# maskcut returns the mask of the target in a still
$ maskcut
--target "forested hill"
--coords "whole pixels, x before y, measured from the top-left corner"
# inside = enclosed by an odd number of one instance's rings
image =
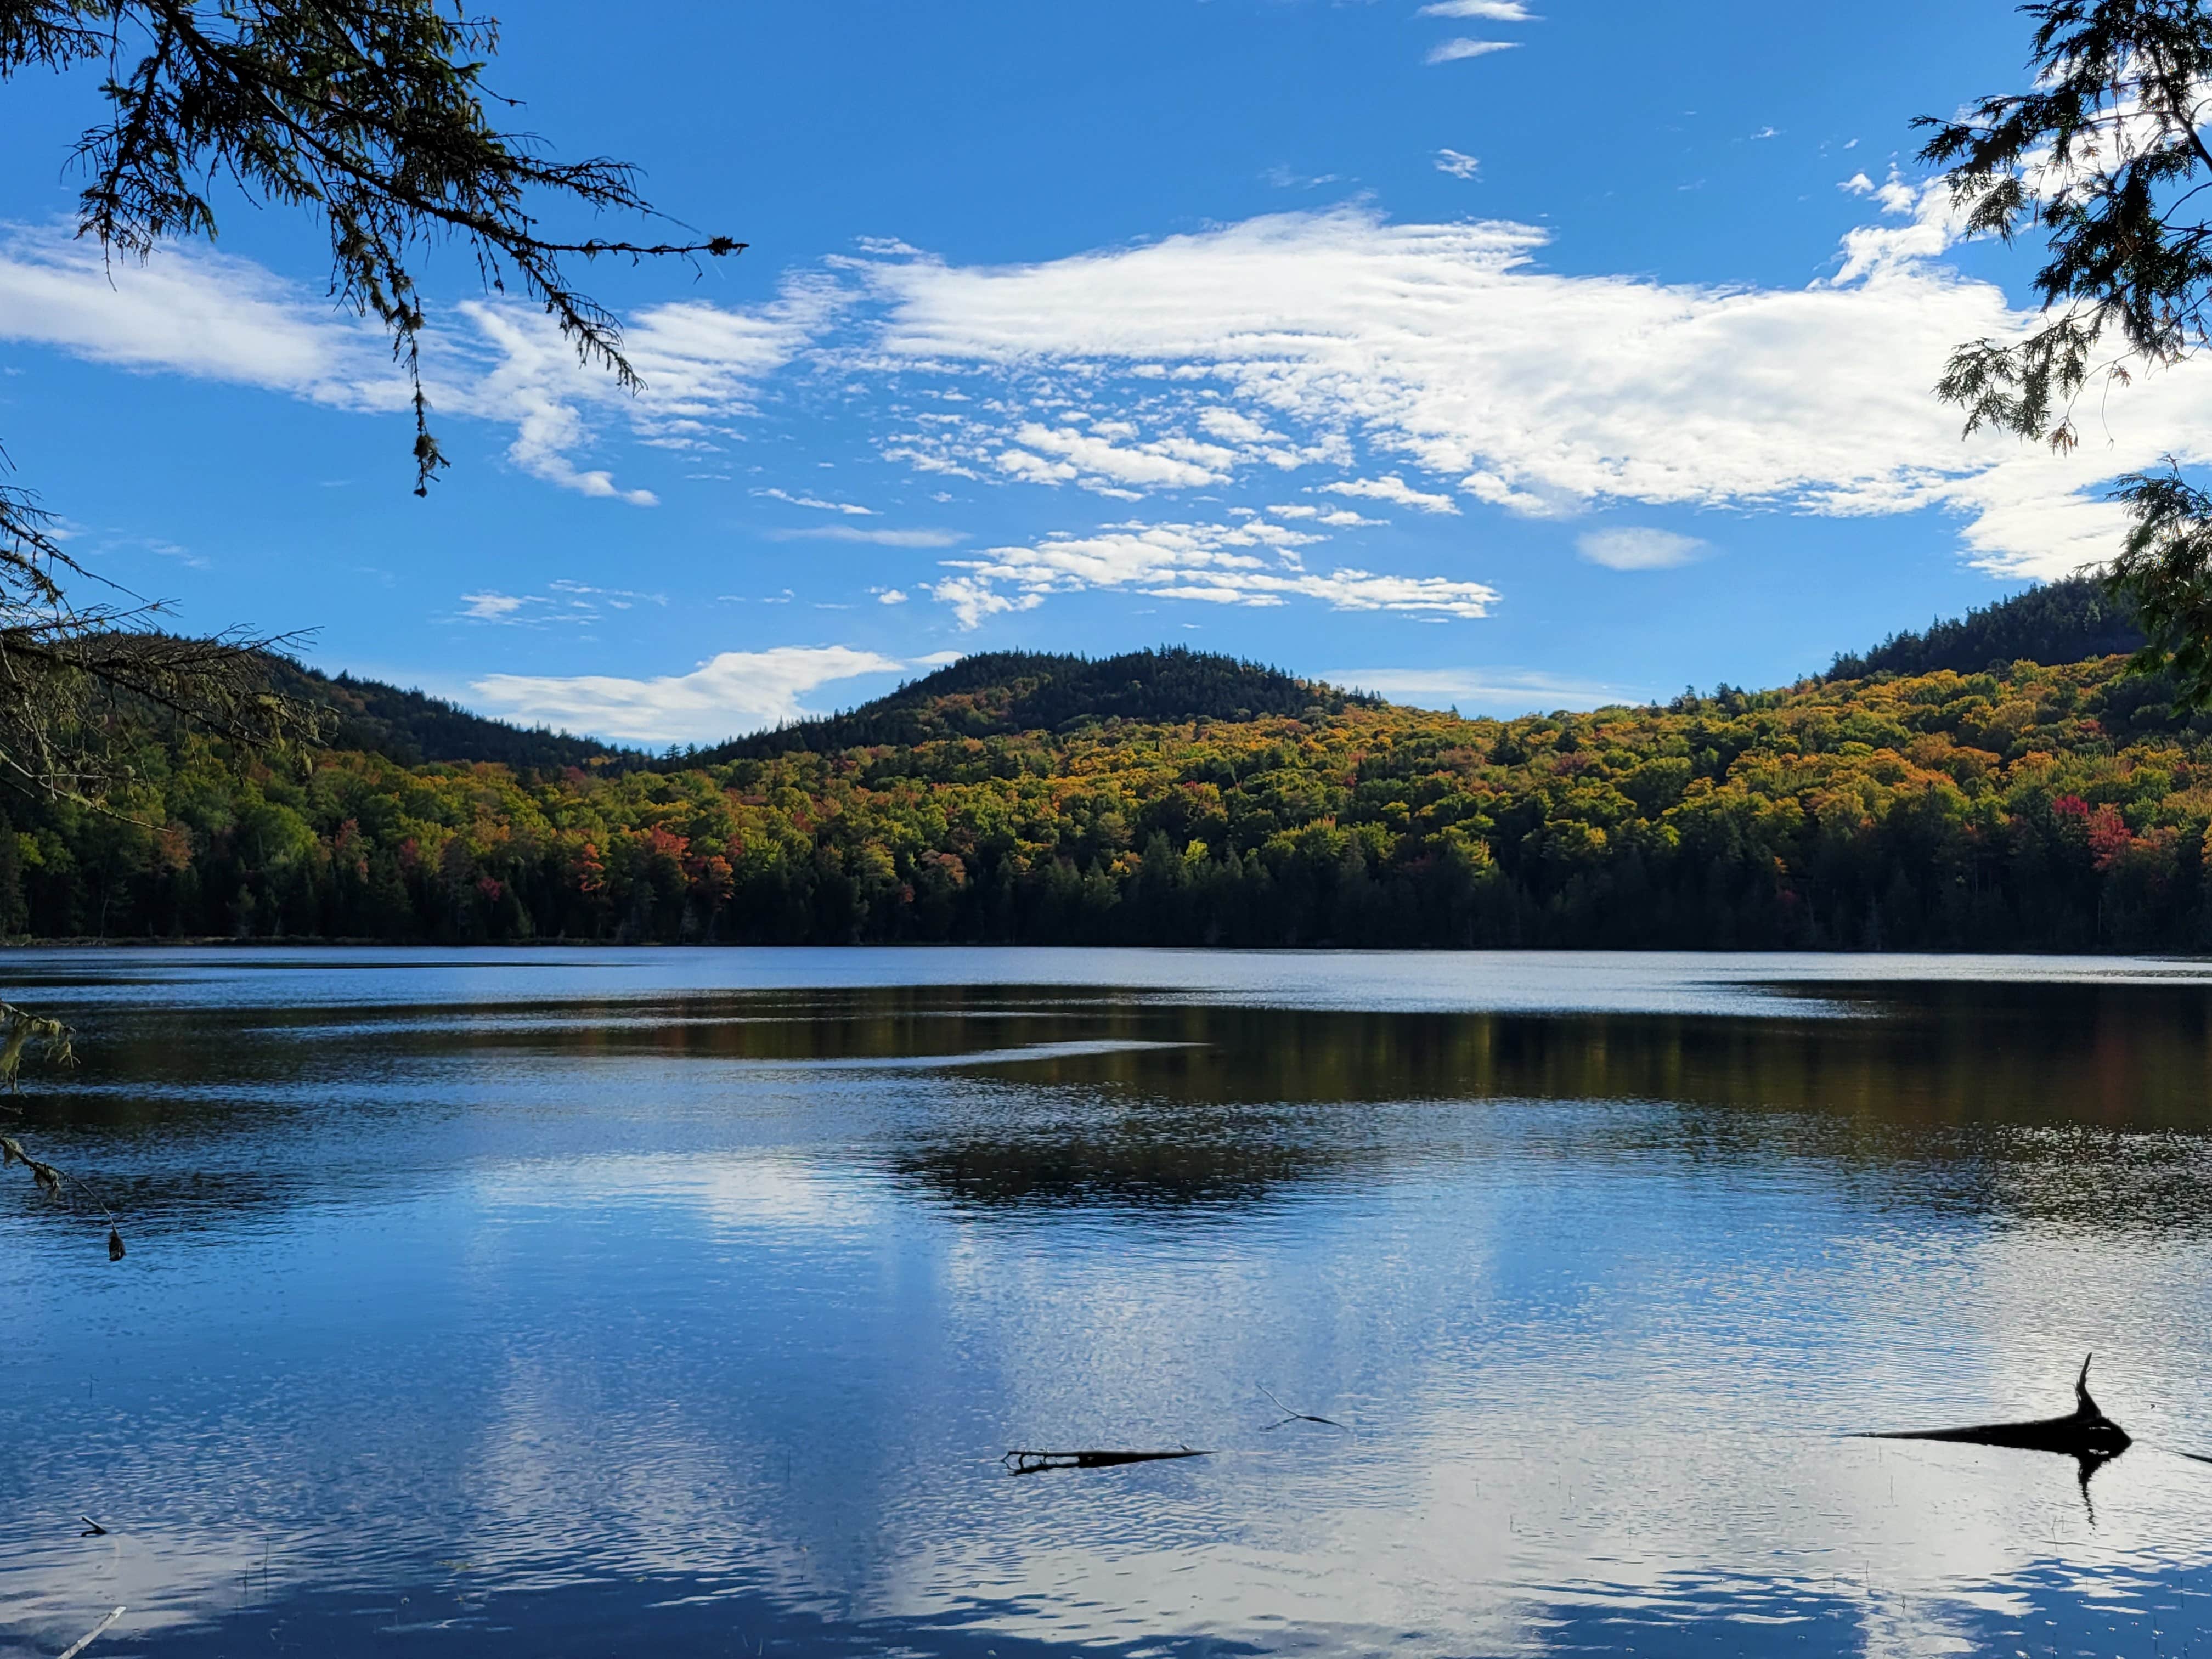
[[[2212,950],[2212,721],[2179,717],[2159,679],[2128,676],[2114,656],[2073,664],[1844,680],[1497,722],[1330,696],[1296,681],[1298,708],[1246,718],[1069,720],[1014,731],[738,757],[707,764],[520,769],[488,762],[402,765],[380,752],[329,751],[302,774],[186,737],[143,748],[119,817],[43,800],[15,800],[0,826],[0,931],[42,936],[748,944],[953,940],[1072,944]],[[1003,723],[1066,708],[1034,687],[999,695],[975,669],[974,704]]]
[[[1881,672],[1918,675],[1945,670],[1970,674],[2023,660],[2054,665],[2136,651],[2146,642],[2128,606],[2108,593],[2101,580],[2080,576],[2039,586],[2012,598],[1970,611],[1964,617],[1934,621],[1925,632],[1898,632],[1869,652],[1839,654],[1826,678],[1831,680],[1855,679]]]
[[[801,752],[833,753],[855,748],[912,744],[1047,731],[1113,720],[1152,722],[1206,720],[1249,721],[1256,718],[1338,714],[1350,706],[1380,707],[1380,700],[1224,655],[1170,647],[1137,651],[1098,660],[1071,654],[1005,652],[969,656],[850,712],[803,721],[685,757],[683,765],[707,765]]]
[[[597,763],[642,764],[647,757],[592,739],[539,728],[525,728],[471,713],[444,699],[345,674],[325,676],[289,658],[271,655],[267,660],[271,689],[331,710],[336,720],[328,740],[332,749],[379,755],[408,766],[429,762],[491,762],[518,768],[556,768]]]

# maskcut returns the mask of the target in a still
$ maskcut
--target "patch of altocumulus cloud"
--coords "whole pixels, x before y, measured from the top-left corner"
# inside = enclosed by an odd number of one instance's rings
[[[1437,169],[1452,177],[1464,180],[1471,180],[1479,176],[1480,166],[1478,158],[1450,148],[1443,148],[1437,151],[1434,164]]]
[[[471,682],[472,702],[488,712],[523,724],[548,726],[619,742],[658,747],[672,744],[708,744],[806,717],[804,696],[823,685],[857,678],[898,674],[909,665],[872,652],[839,645],[723,653],[684,674],[640,679],[601,676],[548,677],[493,674]]]
[[[1577,539],[1577,550],[1585,560],[1614,570],[1639,571],[1671,568],[1693,562],[1707,556],[1710,545],[1698,538],[1657,528],[1620,527],[1588,532]]]
[[[1346,669],[1329,672],[1322,678],[1334,684],[1372,692],[1393,701],[1433,708],[1457,708],[1463,714],[1486,714],[1506,717],[1569,709],[1580,710],[1648,701],[1645,694],[1635,688],[1540,672],[1505,668],[1474,668],[1462,670]]]
[[[963,628],[975,629],[988,617],[1036,609],[1051,594],[1104,589],[1191,602],[1259,607],[1279,606],[1294,599],[1319,601],[1340,610],[1397,612],[1425,619],[1480,618],[1499,596],[1484,583],[1438,577],[1390,575],[1341,565],[1325,572],[1307,570],[1300,550],[1325,538],[1262,520],[1234,523],[1130,523],[1103,526],[1092,534],[1051,536],[1028,544],[996,547],[969,558],[942,562],[955,574],[924,586],[933,597],[951,608]]]

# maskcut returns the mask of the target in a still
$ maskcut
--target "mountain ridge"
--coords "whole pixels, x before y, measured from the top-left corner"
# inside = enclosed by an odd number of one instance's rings
[[[1236,721],[1388,706],[1387,699],[1228,654],[1164,645],[1095,659],[1080,653],[1006,651],[970,654],[854,707],[678,752],[661,753],[478,714],[446,698],[349,673],[325,674],[288,656],[269,658],[271,689],[325,706],[336,716],[329,748],[386,757],[403,765],[495,763],[526,771],[567,769],[674,770],[785,755],[920,744],[956,737],[980,738],[1122,719],[1151,722]],[[1840,652],[1818,679],[1826,682],[1942,672],[1976,673],[2022,660],[2057,665],[2138,650],[2145,641],[2129,610],[2094,577],[2074,577],[2039,586],[1917,630],[1899,631],[1862,652]]]
[[[1227,654],[1161,646],[1096,659],[1080,654],[1007,651],[969,655],[852,709],[804,720],[685,754],[678,765],[708,765],[799,752],[823,752],[1060,729],[1072,722],[1121,719],[1148,721],[1231,720],[1299,714],[1316,707],[1331,714],[1348,706],[1381,707],[1384,700]]]

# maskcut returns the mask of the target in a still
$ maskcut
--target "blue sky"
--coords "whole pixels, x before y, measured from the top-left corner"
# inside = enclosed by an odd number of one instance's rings
[[[642,741],[697,740],[870,696],[950,654],[1012,647],[1102,653],[1168,641],[1233,652],[1436,705],[1500,713],[1789,680],[1849,648],[2076,566],[2111,545],[2100,483],[2212,430],[2212,387],[2183,370],[2114,397],[2074,458],[1960,434],[1927,390],[1950,343],[2021,325],[2026,255],[1960,244],[1911,161],[1911,117],[2016,84],[2026,32],[2006,5],[1617,4],[1583,0],[1114,0],[1114,3],[635,5],[623,11],[544,0],[509,21],[494,81],[562,151],[635,159],[666,210],[753,246],[708,269],[605,267],[587,284],[625,318],[648,392],[634,401],[574,367],[528,308],[483,295],[457,252],[433,258],[433,388],[453,471],[417,501],[389,356],[324,296],[325,267],[303,222],[234,204],[219,247],[107,272],[66,237],[68,140],[93,111],[90,77],[12,84],[0,111],[8,168],[0,185],[0,438],[93,565],[204,628],[316,629],[308,659],[429,688],[481,709]]]

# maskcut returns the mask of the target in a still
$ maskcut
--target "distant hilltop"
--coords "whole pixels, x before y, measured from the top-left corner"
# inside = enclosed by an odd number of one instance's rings
[[[847,711],[809,719],[671,757],[541,727],[526,728],[471,712],[445,699],[351,675],[325,676],[287,658],[270,659],[274,688],[329,707],[337,716],[331,748],[384,756],[402,764],[490,762],[530,771],[584,766],[596,770],[707,766],[738,760],[1006,735],[1117,720],[1142,722],[1241,721],[1385,706],[1383,699],[1246,659],[1171,646],[1095,659],[1076,654],[1011,651],[973,654]],[[1887,674],[1976,673],[2022,661],[2055,666],[2137,651],[2145,641],[2129,610],[2094,578],[2078,577],[2045,585],[1917,631],[1898,632],[1863,652],[1839,653],[1820,678],[1832,682]]]
[[[1165,647],[1103,658],[1015,651],[971,655],[847,713],[811,719],[686,756],[688,764],[712,764],[735,759],[1047,731],[1115,719],[1144,722],[1244,721],[1271,716],[1301,717],[1311,709],[1333,714],[1349,706],[1381,707],[1383,700],[1223,654]]]
[[[1945,671],[1972,674],[2023,660],[2053,666],[2138,651],[2147,642],[2130,608],[2094,577],[2077,576],[2031,588],[2018,596],[1969,611],[1964,617],[1933,621],[1924,632],[1898,632],[1863,653],[1839,653],[1824,678],[1830,680],[1860,679],[1879,673],[1917,675]]]

